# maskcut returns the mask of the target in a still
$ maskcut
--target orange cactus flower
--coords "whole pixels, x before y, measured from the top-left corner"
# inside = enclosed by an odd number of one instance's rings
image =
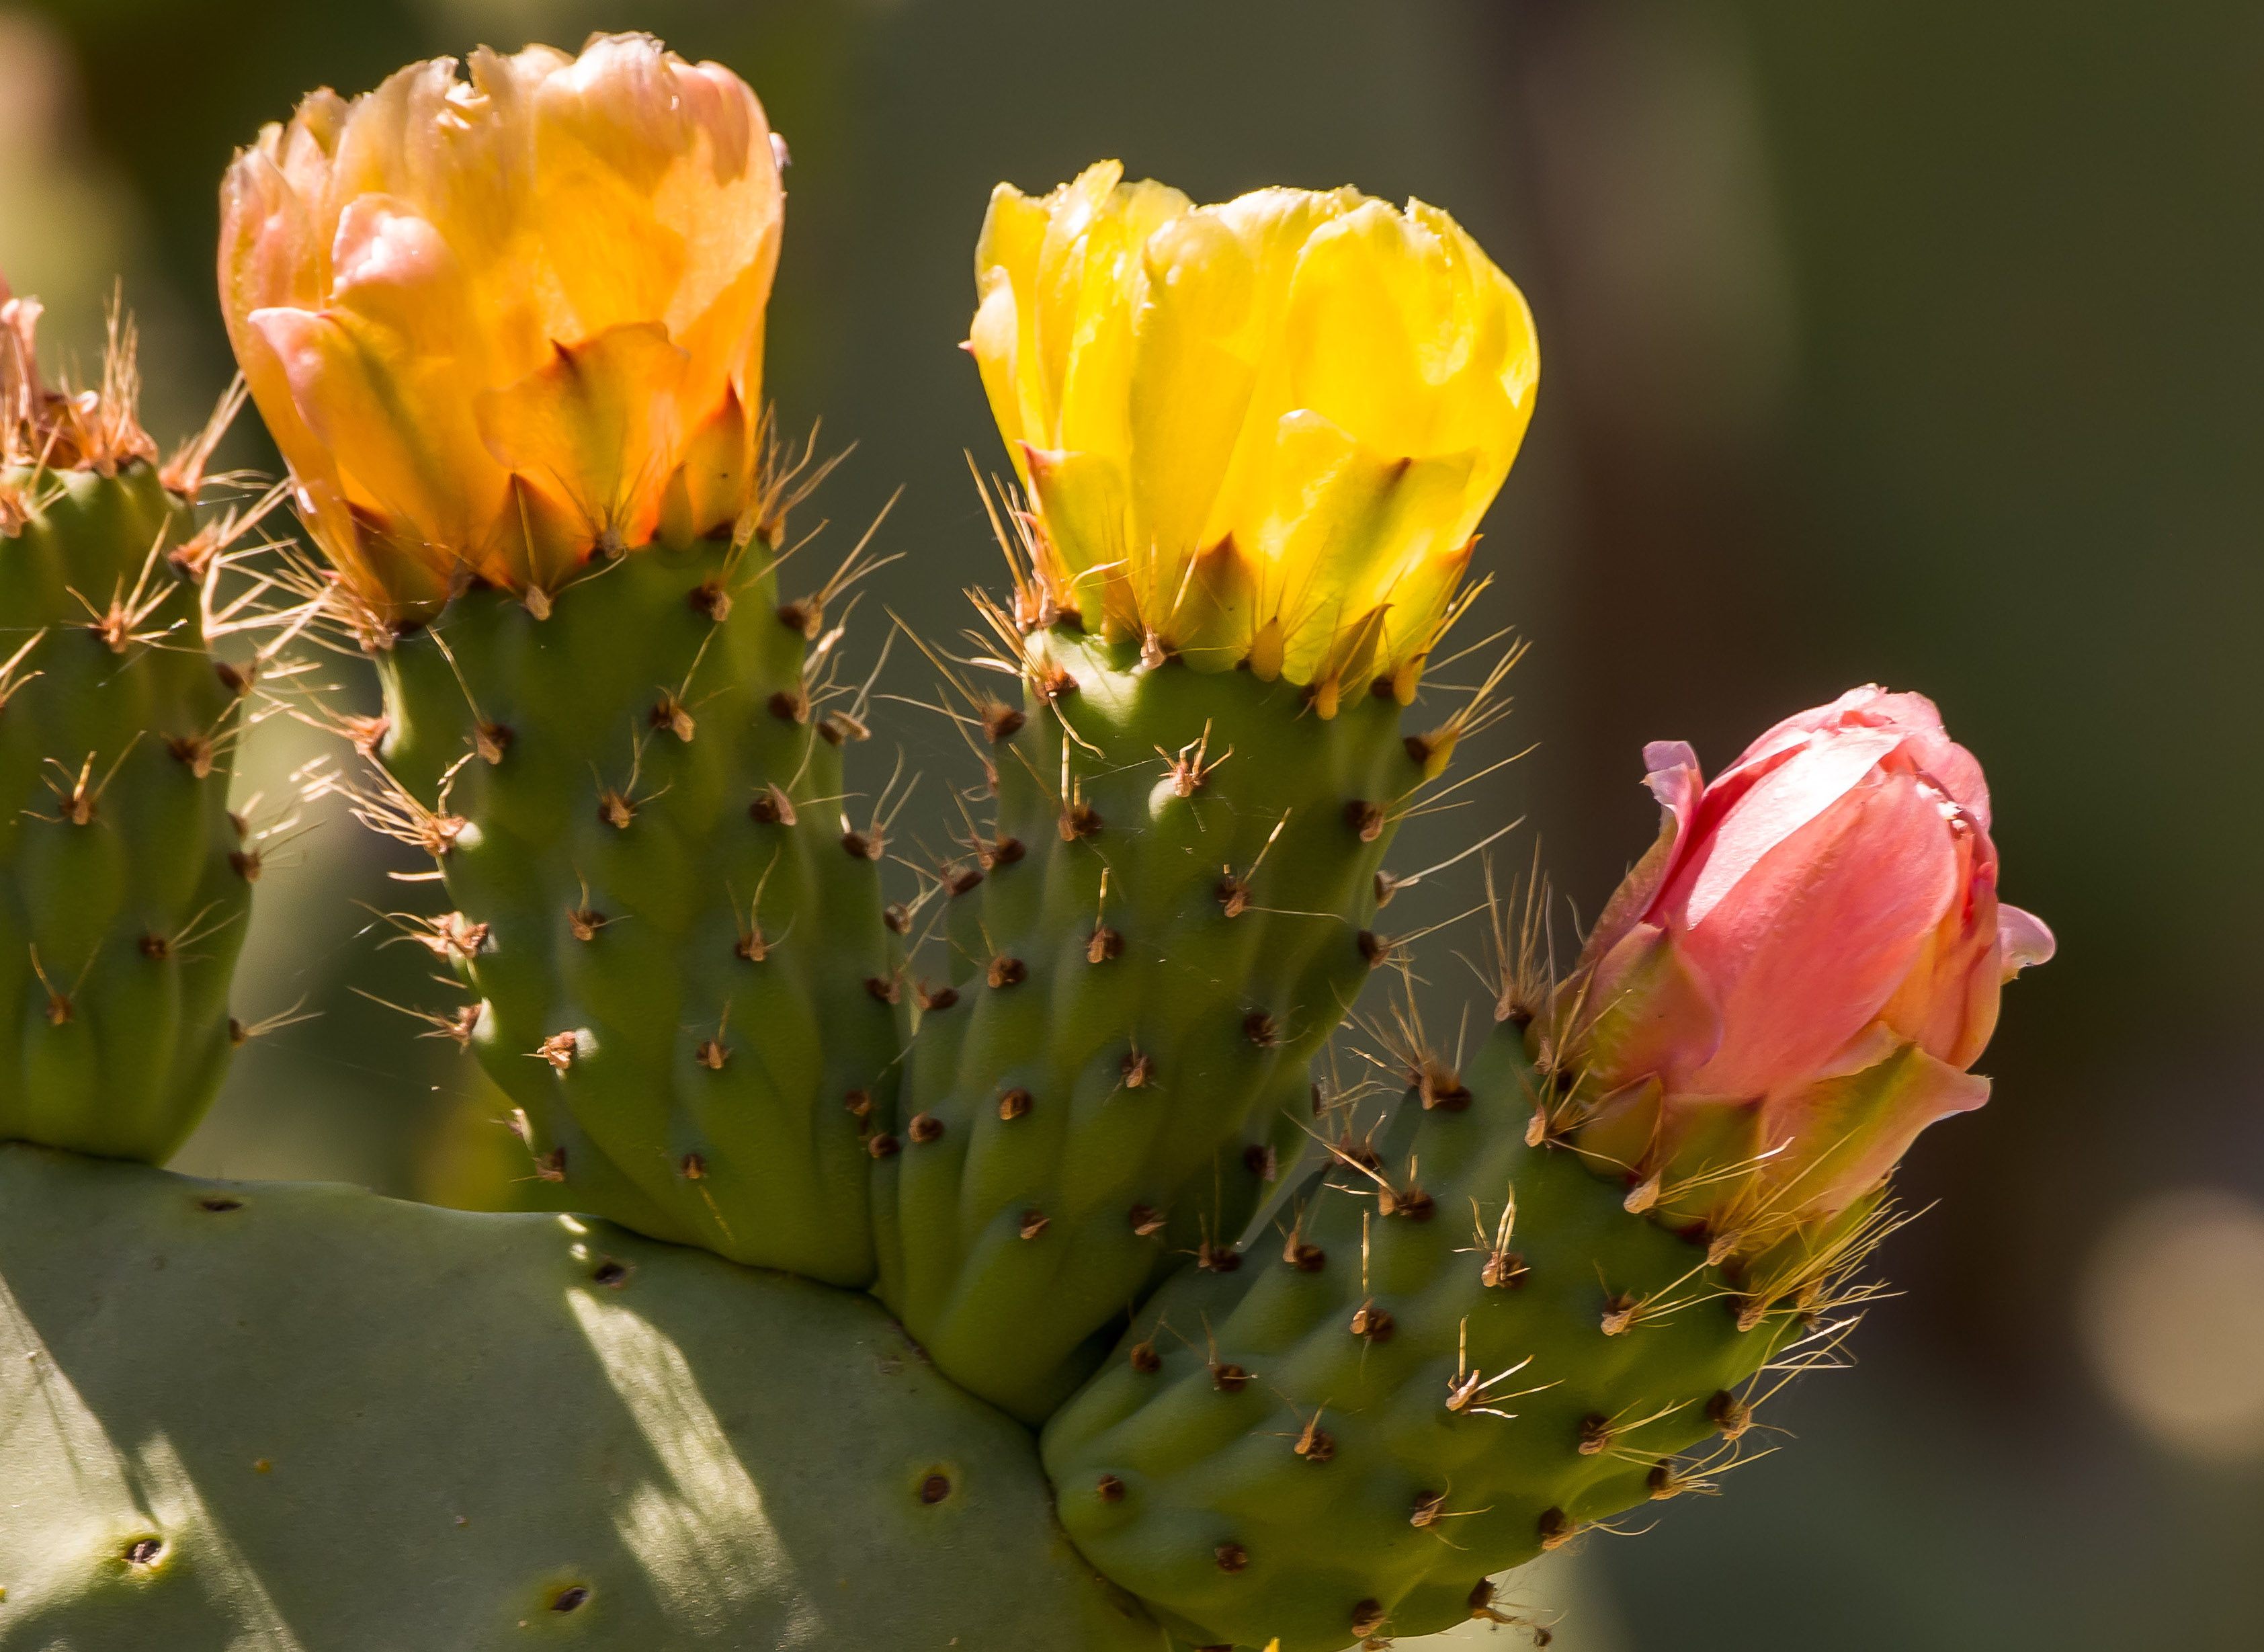
[[[347,583],[388,617],[430,607],[472,575],[520,591],[549,592],[588,560],[670,536],[727,532],[751,499],[766,308],[777,258],[783,199],[773,136],[752,91],[720,64],[686,62],[645,35],[595,36],[577,57],[538,46],[508,57],[490,52],[410,65],[352,102],[320,90],[236,156],[223,183],[219,279],[228,330],[253,397],[292,470],[302,516]]]

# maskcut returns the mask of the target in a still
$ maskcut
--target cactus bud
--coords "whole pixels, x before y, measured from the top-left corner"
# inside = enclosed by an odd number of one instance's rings
[[[2050,932],[2034,916],[1999,902],[1987,788],[1977,761],[1948,737],[1929,700],[1868,687],[1776,725],[1709,784],[1687,745],[1659,742],[1647,748],[1648,782],[1665,812],[1661,837],[1615,895],[1549,1019],[1530,1035],[1560,1082],[1549,1127],[1597,1161],[1623,1170],[1641,1203],[1670,1226],[1702,1227],[1736,1254],[1846,1210],[1874,1190],[1925,1125],[1985,1102],[1988,1082],[1969,1072],[1993,1030],[2001,982],[2052,952]]]

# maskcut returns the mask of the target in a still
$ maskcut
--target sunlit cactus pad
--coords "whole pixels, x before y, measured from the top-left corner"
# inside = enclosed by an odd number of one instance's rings
[[[1047,1652],[1155,1646],[1061,1537],[1028,1434],[944,1382],[870,1300],[565,1217],[450,1213],[335,1186],[213,1183],[17,1146],[0,1150],[0,1648],[98,1652],[410,1647],[465,1652],[556,1643],[636,1652],[680,1645]]]

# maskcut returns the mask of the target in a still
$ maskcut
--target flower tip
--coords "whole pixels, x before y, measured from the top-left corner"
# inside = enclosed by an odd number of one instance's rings
[[[2024,969],[2049,962],[2057,951],[2057,938],[2048,925],[2036,915],[2017,907],[2000,904],[1998,913],[2003,979],[2009,981]]]
[[[1655,782],[1661,777],[1687,770],[1694,774],[1701,770],[1695,749],[1688,742],[1679,740],[1651,741],[1644,746],[1644,753],[1647,781]]]

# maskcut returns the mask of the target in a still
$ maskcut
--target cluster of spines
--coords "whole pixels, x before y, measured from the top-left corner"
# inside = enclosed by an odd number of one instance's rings
[[[1496,1013],[1509,1032],[1521,1034],[1526,1050],[1547,1081],[1535,1088],[1524,1134],[1528,1146],[1561,1148],[1579,1157],[1594,1175],[1623,1189],[1622,1209],[1663,1224],[1695,1248],[1733,1288],[1739,1329],[1749,1329],[1783,1308],[1811,1319],[1854,1308],[1876,1295],[1877,1286],[1855,1283],[1862,1261],[1909,1218],[1883,1183],[1830,1217],[1818,1218],[1802,1210],[1797,1183],[1771,1187],[1761,1175],[1771,1154],[1738,1146],[1735,1131],[1721,1156],[1669,1179],[1659,1168],[1606,1154],[1584,1139],[1580,1129],[1607,1101],[1603,1088],[1571,1058],[1564,1030],[1579,1013],[1578,1003],[1549,986],[1521,986],[1514,970],[1505,972]],[[1730,1190],[1714,1216],[1702,1222],[1673,1217],[1672,1211],[1686,1196],[1709,1187]],[[1496,950],[1506,942],[1498,924]]]

